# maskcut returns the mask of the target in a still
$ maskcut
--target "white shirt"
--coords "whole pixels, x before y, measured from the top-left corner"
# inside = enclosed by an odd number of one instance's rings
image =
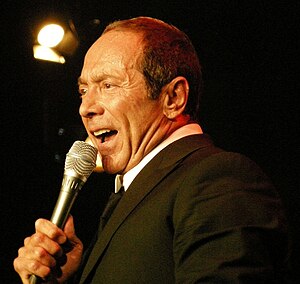
[[[117,175],[115,179],[115,192],[117,193],[122,185],[124,186],[124,190],[126,191],[134,179],[143,168],[161,151],[167,146],[175,141],[187,136],[198,134],[202,134],[203,132],[199,124],[194,123],[188,124],[183,126],[175,131],[166,139],[156,147],[141,160],[140,163],[123,175]]]

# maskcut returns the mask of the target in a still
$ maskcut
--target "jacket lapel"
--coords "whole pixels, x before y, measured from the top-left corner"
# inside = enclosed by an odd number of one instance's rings
[[[157,156],[150,161],[134,180],[118,204],[104,229],[100,234],[98,239],[90,255],[82,275],[80,283],[83,283],[98,261],[101,257],[107,246],[115,233],[128,216],[156,185],[170,172],[178,165],[181,159],[198,149],[204,147],[204,148],[211,144],[210,140],[208,139],[206,135],[192,135],[179,140],[173,143],[160,152]]]

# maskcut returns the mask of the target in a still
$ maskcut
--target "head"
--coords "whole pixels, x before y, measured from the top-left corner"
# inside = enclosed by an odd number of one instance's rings
[[[158,98],[163,87],[173,79],[181,75],[187,79],[189,86],[189,98],[184,112],[189,115],[191,120],[198,121],[199,117],[199,107],[202,90],[202,78],[201,67],[199,61],[198,56],[192,43],[186,34],[174,26],[166,23],[160,20],[147,17],[140,17],[131,19],[114,22],[106,27],[104,33],[111,31],[130,31],[141,34],[143,47],[141,59],[138,68],[143,73],[149,92],[149,96],[153,99]]]
[[[79,90],[82,96],[82,102],[80,108],[80,114],[86,129],[91,140],[101,154],[104,170],[110,173],[125,173],[139,163],[145,155],[177,129],[191,120],[196,118],[201,85],[201,76],[200,67],[196,53],[187,36],[176,28],[161,21],[145,17],[141,17],[111,23],[87,52],[79,82]]]

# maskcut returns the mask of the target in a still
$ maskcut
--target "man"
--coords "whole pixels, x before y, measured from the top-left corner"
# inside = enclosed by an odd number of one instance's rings
[[[197,122],[200,91],[202,86],[200,65],[195,51],[188,37],[176,28],[156,19],[140,17],[111,24],[87,52],[79,82],[79,89],[82,99],[80,114],[89,137],[101,155],[104,171],[116,175],[116,193],[122,182],[125,192],[104,228],[100,230],[91,246],[83,256],[83,247],[75,232],[72,216],[68,220],[63,231],[59,229],[49,221],[40,218],[36,223],[36,232],[25,240],[14,263],[15,268],[24,283],[29,283],[29,276],[34,274],[52,283],[125,283],[268,283],[283,282],[286,253],[286,231],[281,202],[268,179],[252,161],[238,154],[226,152],[214,146]]]

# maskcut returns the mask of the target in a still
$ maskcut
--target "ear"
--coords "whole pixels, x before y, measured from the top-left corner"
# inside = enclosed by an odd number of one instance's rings
[[[175,78],[168,84],[165,87],[164,94],[165,92],[163,103],[163,111],[165,116],[169,119],[174,119],[183,113],[184,110],[187,103],[189,91],[189,85],[185,77],[179,76]]]

